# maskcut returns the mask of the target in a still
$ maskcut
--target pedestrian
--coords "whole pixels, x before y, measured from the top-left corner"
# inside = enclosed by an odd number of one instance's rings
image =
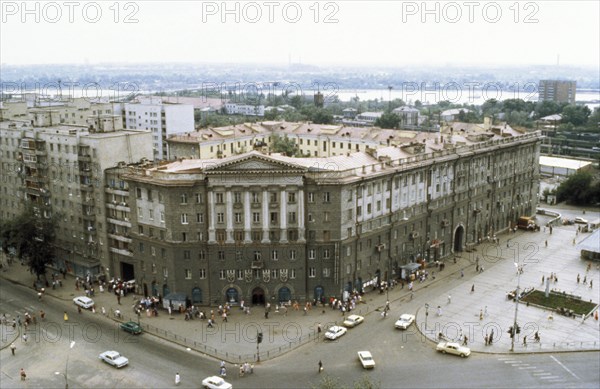
[[[494,334],[494,333],[493,329],[492,329],[489,335],[488,344],[491,345],[492,345]]]
[[[544,274],[542,277],[542,284],[544,284],[545,278]]]
[[[548,240],[545,240],[545,247],[548,247]]]
[[[26,377],[26,374],[23,368],[21,368],[20,371],[20,376],[22,381],[25,381]]]
[[[448,295],[448,304],[452,303],[451,302],[451,295]]]
[[[122,295],[118,294],[117,295],[118,304],[121,305],[121,296]]]
[[[464,271],[461,269],[460,275],[461,273],[461,278],[465,277],[464,276]]]
[[[592,289],[593,284],[593,280],[590,280],[590,283],[589,288]]]
[[[488,343],[488,340],[489,338],[487,333],[484,337],[485,344],[487,347]]]
[[[473,283],[471,290],[471,293],[474,293],[475,287]]]
[[[442,315],[442,311],[441,306],[438,305],[437,310],[437,316],[441,316]]]
[[[323,370],[323,365],[321,360],[319,360],[318,365],[318,371],[320,374]]]
[[[102,315],[105,316],[106,316],[106,311],[104,306],[102,306],[101,309]]]
[[[580,274],[578,274],[577,277],[577,282],[579,285],[580,281]]]
[[[207,322],[207,328],[213,328],[213,322],[211,318],[209,318]]]
[[[584,276],[583,284],[587,284],[587,276],[588,275]]]
[[[28,336],[26,333],[22,335],[22,339],[24,343],[27,343],[28,337]]]
[[[178,386],[180,384],[181,380],[181,378],[179,372],[177,372],[175,376],[175,385]]]
[[[479,319],[482,320],[483,320],[483,310],[480,310]]]
[[[80,306],[76,307],[78,308],[78,313],[81,314],[82,312],[82,310]]]
[[[319,337],[322,331],[322,327],[321,323],[318,323],[317,329],[318,337]]]
[[[527,347],[525,346],[527,346],[526,338],[524,335],[523,340],[523,346]]]
[[[222,377],[226,377],[226,369],[225,367],[221,367],[220,370],[220,376]]]
[[[64,311],[64,313],[63,317],[65,322],[67,322],[69,320],[68,315],[66,311]]]
[[[15,346],[14,341],[10,346],[11,351],[13,356],[15,355],[16,348],[16,344]],[[596,321],[597,319],[597,313],[596,315]]]
[[[573,238],[572,243],[574,246],[576,243],[576,238]]]
[[[228,322],[227,317],[227,313],[225,312],[224,311],[222,316],[223,318],[223,322]]]
[[[468,342],[468,339],[466,335],[465,334],[463,340],[462,344],[463,346],[467,346]]]
[[[41,301],[42,299],[42,292],[38,292],[38,301]]]
[[[510,239],[508,239],[506,245],[507,249],[508,247],[509,249]]]

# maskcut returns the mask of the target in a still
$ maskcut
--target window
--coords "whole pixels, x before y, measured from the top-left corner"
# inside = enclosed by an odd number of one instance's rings
[[[316,268],[312,267],[309,268],[308,277],[311,278],[317,277],[316,276]]]
[[[181,224],[188,224],[188,215],[186,213],[182,213],[184,214],[181,214]]]
[[[201,268],[200,270],[199,268],[199,278],[202,279],[206,279],[206,269]]]
[[[357,209],[357,216],[362,216],[362,206],[358,206]]]
[[[271,212],[270,215],[270,220],[272,224],[274,224],[278,223],[278,213],[276,212]]]
[[[198,259],[201,260],[205,260],[206,258],[206,254],[204,250],[200,250],[199,252]]]
[[[330,202],[330,192],[324,192],[323,195],[323,202],[328,203]]]
[[[278,255],[278,251],[276,250],[272,250],[271,255],[271,259],[273,260],[277,260],[279,259]]]
[[[241,261],[243,258],[243,252],[241,250],[237,250],[235,254],[235,257],[236,261]]]
[[[294,192],[288,192],[288,203],[295,203],[296,201],[296,193]]]
[[[372,211],[372,206],[369,202],[369,204],[367,204],[367,212],[369,215]]]
[[[225,252],[223,251],[218,251],[218,259],[221,260],[225,260]]]
[[[329,259],[330,257],[330,250],[328,249],[324,249],[323,252],[323,259]]]
[[[277,203],[278,203],[278,193],[274,192],[270,192],[270,203],[274,204]]]
[[[153,199],[152,195],[152,191],[151,189],[147,189],[147,197],[148,201],[152,201]]]
[[[189,259],[191,258],[191,254],[190,250],[185,250],[184,249],[183,254],[184,259]]]
[[[324,221],[327,222],[329,221],[329,213],[330,212],[326,211],[324,213]]]
[[[296,269],[290,269],[289,276],[290,274],[290,279],[295,279],[296,277]]]
[[[238,269],[237,272],[237,279],[239,280],[243,280],[244,278],[244,271],[240,269]]]
[[[197,223],[204,223],[204,220],[203,213],[197,213]]]
[[[220,213],[222,212],[218,213],[217,214],[217,223],[221,223],[220,224],[224,223],[224,213]]]
[[[226,241],[225,240],[225,235],[226,237],[225,231],[221,230],[218,230],[216,233],[216,240],[220,242]]]
[[[331,269],[329,268],[323,268],[323,276],[324,278],[328,278],[331,277]]]
[[[312,222],[314,221],[312,213],[308,213],[307,217],[308,221],[308,222]]]
[[[296,212],[288,212],[288,222],[291,223],[296,223]]]
[[[183,193],[185,194],[181,194],[180,199],[181,197],[181,204],[187,204],[187,194]]]
[[[314,249],[309,249],[308,256],[309,259],[315,259],[316,255],[316,250]]]
[[[290,250],[289,253],[289,259],[291,260],[295,260],[296,258],[296,250]]]
[[[252,203],[260,203],[260,194],[257,192],[252,192]]]
[[[150,209],[149,212],[149,218],[150,220],[154,220],[154,213],[152,209]]]
[[[216,202],[217,204],[221,204],[224,203],[223,198],[223,193],[217,193],[215,194],[216,198]]]
[[[237,230],[235,231],[234,232],[234,240],[238,242],[243,240],[244,238],[244,231]]]
[[[256,261],[260,261],[261,259],[261,252],[259,251],[254,251],[253,256],[254,256],[254,260]]]
[[[185,279],[192,279],[192,273],[191,269],[184,269],[185,275]]]
[[[307,202],[308,201],[309,203],[313,203],[314,201],[314,192],[308,192],[307,196],[308,196]]]
[[[143,211],[142,207],[138,207],[138,215],[139,219],[143,219]]]
[[[330,239],[330,235],[331,237],[330,231],[326,230],[324,230],[323,233],[323,240],[325,241],[329,241]]]
[[[235,213],[234,216],[235,223],[242,223],[242,213]]]
[[[136,196],[138,199],[142,199],[142,189],[140,188],[136,188]]]
[[[194,196],[196,197],[196,202],[199,204],[203,203],[203,201],[202,194],[198,193]]]
[[[260,213],[258,212],[254,212],[253,215],[253,222],[256,223],[260,223]]]
[[[139,235],[143,235],[144,234],[144,230],[143,226],[139,225],[138,227],[138,231]]]
[[[164,212],[161,211],[160,214],[160,221],[164,223],[165,221],[165,216]]]
[[[139,247],[139,252],[142,253],[144,252],[144,243],[139,243],[138,249]]]
[[[152,263],[151,268],[152,273],[155,274],[157,273],[156,264],[154,263]]]
[[[220,280],[225,280],[226,276],[226,274],[225,270],[220,270],[219,272],[219,276]]]
[[[242,201],[242,196],[241,192],[234,192],[234,203],[241,203]]]
[[[158,192],[158,199],[159,203],[163,203],[163,200],[164,202],[163,196],[161,192]]]
[[[188,233],[184,232],[182,234],[182,241],[185,241],[183,242],[187,241],[187,234]]]

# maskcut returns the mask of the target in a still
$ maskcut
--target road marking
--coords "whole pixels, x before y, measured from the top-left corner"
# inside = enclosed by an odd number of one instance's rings
[[[557,359],[553,356],[550,356],[552,359],[562,367],[575,378],[578,380],[580,380],[580,378],[576,375],[562,363]]]
[[[515,363],[519,363],[522,361],[508,360],[503,362],[507,364]]]
[[[526,367],[519,367],[519,369],[537,369],[537,367],[533,366],[530,366]]]
[[[535,373],[534,371],[533,375],[542,376],[547,376],[551,375],[551,373],[545,372]]]

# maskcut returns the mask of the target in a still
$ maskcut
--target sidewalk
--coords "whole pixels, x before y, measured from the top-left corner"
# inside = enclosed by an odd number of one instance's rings
[[[521,289],[528,287],[540,288],[542,275],[548,276],[552,271],[558,275],[558,283],[553,286],[598,302],[599,273],[595,263],[587,276],[594,279],[594,289],[576,283],[577,274],[584,276],[587,262],[581,260],[571,242],[575,235],[576,226],[555,227],[552,237],[546,232],[520,232],[500,236],[500,245],[479,244],[476,251],[457,257],[457,264],[449,257],[444,271],[435,270],[436,279],[414,284],[415,300],[430,299],[427,327],[424,307],[417,309],[416,324],[420,332],[436,344],[439,331],[449,338],[458,338],[461,329],[469,338],[469,347],[478,352],[505,353],[510,349],[510,338],[506,332],[513,322],[515,303],[506,299],[505,292],[516,289],[517,275],[513,262],[517,260],[526,266],[520,280]],[[159,310],[159,317],[140,316],[140,322],[146,332],[231,363],[255,361],[257,352],[256,333],[263,332],[263,341],[259,346],[261,360],[271,359],[309,342],[318,341],[316,328],[320,322],[324,331],[330,326],[343,321],[341,313],[330,308],[315,307],[305,315],[303,311],[288,310],[287,317],[273,306],[268,319],[264,319],[264,307],[252,307],[250,316],[235,307],[225,323],[217,316],[215,328],[208,328],[205,320],[185,321],[183,315],[175,313],[171,316],[164,310]],[[522,329],[514,348],[516,352],[595,350],[600,349],[598,322],[591,317],[584,321],[555,315],[552,321],[547,320],[548,312],[519,303],[518,321]],[[122,305],[118,305],[116,296],[107,292],[101,293],[97,291],[94,297],[97,315],[105,308],[110,320],[118,321],[111,312],[118,308],[124,317],[121,321],[138,321],[133,311],[133,303],[140,296],[130,294],[121,300]],[[363,295],[363,303],[350,313],[366,316],[366,321],[378,319],[378,310],[384,307],[387,295],[374,291]],[[46,298],[54,297],[68,302],[74,312],[73,298],[84,294],[84,290],[76,291],[74,277],[68,275],[61,288],[46,288]],[[26,267],[16,263],[0,274],[4,278],[31,288],[35,278]],[[406,305],[411,304],[407,287],[397,286],[388,294],[395,312],[401,300]],[[485,347],[483,336],[494,327],[494,345]],[[431,286],[450,291],[437,296],[430,291],[420,291]],[[475,273],[475,259],[479,256],[485,269],[483,273]],[[537,330],[541,334],[541,343],[533,343],[533,334]],[[527,347],[522,345],[522,335],[529,335]],[[487,305],[487,315],[479,321],[480,311],[484,311]],[[511,240],[511,249],[506,249],[507,237]],[[437,316],[437,305],[442,308],[442,316]],[[206,312],[210,312],[211,307],[199,307]],[[588,235],[579,234],[577,242]],[[84,311],[83,315],[92,315],[92,311]],[[543,247],[548,238],[549,248]],[[474,283],[475,293],[469,292]],[[452,296],[450,305],[446,295]],[[461,268],[465,277],[460,277]]]
[[[419,307],[416,320],[419,331],[430,340],[437,343],[440,331],[447,339],[462,342],[464,334],[468,337],[468,347],[477,352],[502,353],[510,352],[512,340],[508,332],[515,319],[515,302],[507,299],[506,292],[515,290],[518,282],[515,261],[524,268],[519,280],[521,290],[533,287],[543,292],[542,277],[548,278],[551,272],[556,274],[558,281],[550,283],[550,291],[555,288],[570,294],[581,296],[583,300],[594,302],[598,310],[600,274],[597,262],[593,262],[590,272],[586,272],[588,261],[582,260],[573,243],[574,237],[577,243],[590,234],[576,234],[577,225],[555,227],[551,236],[549,230],[537,232],[520,231],[515,234],[502,235],[499,245],[487,244],[478,245],[477,253],[485,269],[484,273],[476,273],[475,264],[471,266],[448,293],[452,297],[449,303],[447,295],[432,297],[429,303],[429,314],[426,318],[426,307]],[[599,323],[592,315],[583,320],[581,315],[575,318],[570,318],[554,313],[549,320],[550,311],[519,302],[517,322],[522,332],[515,337],[514,352],[522,353],[567,351],[600,350],[600,340]],[[494,340],[492,345],[485,345],[485,337],[493,330]],[[578,273],[582,279],[587,276],[587,284],[577,283]],[[534,342],[534,335],[538,330],[541,342]],[[438,316],[438,306],[441,307],[442,316]],[[589,280],[593,280],[593,288],[589,288]],[[507,250],[507,239],[511,240]],[[470,291],[474,284],[474,292]],[[524,345],[523,337],[527,338]]]

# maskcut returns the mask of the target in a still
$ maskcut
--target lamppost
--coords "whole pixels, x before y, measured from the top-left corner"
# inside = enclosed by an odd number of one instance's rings
[[[261,332],[257,332],[257,359],[256,357],[257,362],[260,362],[260,360],[259,345],[262,341],[263,337],[263,333]]]
[[[517,319],[519,302],[520,290],[520,281],[521,267],[520,269],[518,263],[514,263],[515,267],[516,267],[518,276],[518,280],[515,299],[516,304],[515,307],[514,324],[513,322],[511,341],[511,346],[510,351],[514,351],[514,341],[516,336],[517,330]],[[524,266],[526,265],[521,265]]]
[[[69,388],[68,383],[68,363],[70,354],[68,353],[65,367],[65,371],[64,374],[58,371],[55,372],[55,375],[62,375],[65,379],[65,389],[67,389]],[[75,341],[71,341],[70,344],[69,348],[71,349],[74,347],[75,343]]]
[[[425,317],[426,315],[425,324],[425,330],[427,330],[427,325],[428,313],[429,305],[427,302],[425,305]]]

